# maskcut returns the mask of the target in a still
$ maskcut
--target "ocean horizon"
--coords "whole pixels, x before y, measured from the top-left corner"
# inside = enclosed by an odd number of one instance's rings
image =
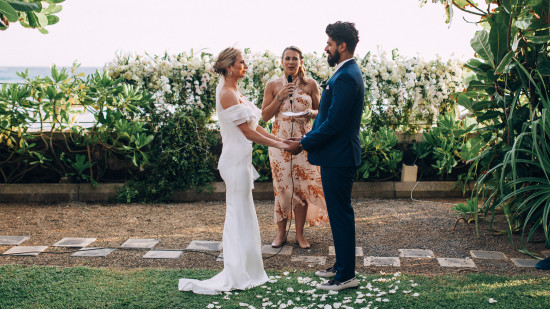
[[[51,67],[47,66],[36,66],[32,67],[14,66],[0,66],[0,84],[7,83],[23,83],[25,80],[17,75],[18,72],[24,72],[28,69],[30,77],[42,77],[51,76]],[[87,75],[94,73],[98,70],[102,71],[102,67],[80,67],[75,70],[79,73],[84,73]],[[65,68],[70,73],[73,67],[65,66],[58,66],[58,70]]]

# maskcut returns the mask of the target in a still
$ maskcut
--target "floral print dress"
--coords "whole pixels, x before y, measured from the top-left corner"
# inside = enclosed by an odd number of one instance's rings
[[[291,175],[291,155],[287,151],[270,147],[269,152],[275,198],[274,217],[276,222],[290,218],[292,189],[294,179],[294,195],[292,204],[293,208],[308,206],[306,220],[311,227],[328,221],[328,215],[320,175],[320,168],[309,164],[306,151],[292,157],[292,179]],[[275,117],[271,133],[282,139],[292,137],[299,137],[304,135],[312,129],[311,119],[304,117],[291,117],[283,116],[282,112],[300,112],[312,108],[312,98],[305,92],[297,87],[292,97],[292,107],[289,98],[285,99]],[[287,84],[286,78],[282,78],[283,86]]]

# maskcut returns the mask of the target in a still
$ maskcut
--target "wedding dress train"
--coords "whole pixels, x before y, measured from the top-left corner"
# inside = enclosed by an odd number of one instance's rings
[[[261,242],[258,222],[252,198],[253,181],[259,176],[252,165],[252,144],[237,126],[246,122],[251,128],[255,129],[261,116],[261,111],[244,97],[240,96],[240,103],[224,110],[219,101],[219,94],[224,83],[223,76],[216,90],[216,106],[223,146],[222,151],[218,164],[218,168],[226,186],[226,214],[222,242],[224,267],[223,271],[211,278],[203,281],[192,279],[180,279],[178,287],[180,291],[192,291],[198,294],[217,294],[235,289],[242,290],[260,285],[268,281],[268,277],[264,270],[261,249]]]

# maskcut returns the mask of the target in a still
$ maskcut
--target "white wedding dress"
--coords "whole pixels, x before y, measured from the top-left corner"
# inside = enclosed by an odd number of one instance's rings
[[[251,128],[256,129],[262,112],[244,97],[240,95],[240,103],[224,110],[219,101],[219,94],[225,81],[222,76],[220,82],[216,90],[216,106],[223,146],[222,151],[218,164],[218,168],[226,186],[226,214],[223,235],[223,252],[224,270],[213,277],[202,281],[191,279],[180,279],[178,287],[180,291],[192,291],[198,294],[217,294],[235,289],[242,290],[263,284],[268,281],[268,277],[264,270],[261,249],[261,242],[258,222],[252,196],[253,181],[259,176],[252,165],[252,142],[247,139],[237,126],[246,122]]]

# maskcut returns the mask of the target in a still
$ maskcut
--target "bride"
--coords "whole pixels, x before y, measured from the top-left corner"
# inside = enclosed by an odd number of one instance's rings
[[[192,279],[180,279],[178,288],[182,291],[192,291],[199,294],[216,294],[234,289],[242,290],[260,285],[266,282],[268,278],[264,270],[263,265],[259,227],[252,197],[253,180],[259,176],[252,165],[252,142],[281,149],[289,148],[282,140],[272,135],[257,124],[262,114],[260,110],[237,91],[238,80],[246,75],[247,66],[240,51],[231,47],[225,49],[220,53],[214,66],[215,71],[221,75],[219,84],[216,89],[216,105],[223,145],[222,151],[218,164],[218,168],[226,186],[226,214],[223,235],[223,250],[224,270],[213,277],[203,281]]]

